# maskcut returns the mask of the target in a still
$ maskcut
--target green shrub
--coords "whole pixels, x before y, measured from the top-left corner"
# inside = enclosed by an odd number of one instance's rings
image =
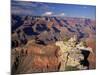
[[[65,70],[67,71],[71,71],[80,70],[76,67],[70,66],[66,66]]]

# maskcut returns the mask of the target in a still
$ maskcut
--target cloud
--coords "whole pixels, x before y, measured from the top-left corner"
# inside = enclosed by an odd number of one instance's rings
[[[31,10],[26,10],[22,8],[18,7],[13,7],[11,8],[11,12],[12,14],[16,14],[19,15],[17,14],[22,15],[32,15],[33,13],[33,11]]]
[[[50,16],[54,13],[52,12],[46,12],[42,15],[45,16]]]
[[[88,8],[85,6],[83,6],[83,8]]]
[[[59,16],[65,16],[65,13],[60,13]]]
[[[54,15],[54,16],[58,16],[63,17],[61,16],[66,16],[64,12],[63,13],[59,13]]]
[[[62,16],[60,17],[65,16],[65,15],[64,11],[63,13],[59,13],[57,14],[53,12],[47,11],[49,12],[45,12],[42,16]]]

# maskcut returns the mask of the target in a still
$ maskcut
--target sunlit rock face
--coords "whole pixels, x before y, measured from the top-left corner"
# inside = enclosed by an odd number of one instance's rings
[[[79,42],[77,41],[77,37],[75,36],[66,41],[60,41],[56,42],[56,45],[60,47],[60,52],[59,50],[60,54],[60,58],[59,56],[61,64],[60,71],[62,71],[66,70],[66,68],[67,66],[76,67],[77,71],[79,68],[79,70],[84,69],[88,69],[89,65],[83,65],[85,64],[81,62],[83,61],[84,63],[86,61],[88,63],[87,57],[88,59],[89,53],[93,50],[91,48],[87,47],[83,44],[86,44],[82,42],[83,41]]]

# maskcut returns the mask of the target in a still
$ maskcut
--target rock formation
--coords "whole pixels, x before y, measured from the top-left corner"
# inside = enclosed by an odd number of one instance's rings
[[[26,16],[16,15],[12,15],[12,33],[11,31],[12,45],[11,55],[12,61],[11,59],[12,74],[34,73],[41,72],[47,72],[60,71],[79,70],[95,68],[95,60],[94,62],[95,56],[95,34],[96,36],[95,29],[95,21],[89,19],[81,18],[64,17],[64,18],[59,17],[55,17],[37,16]],[[76,36],[73,36],[74,35]]]
[[[67,66],[75,67],[80,70],[84,69],[88,69],[89,65],[83,66],[85,65],[80,63],[81,61],[85,61],[86,59],[86,62],[88,57],[87,58],[85,54],[82,54],[85,52],[87,55],[87,57],[91,51],[92,53],[92,49],[88,47],[87,48],[85,44],[84,46],[84,43],[82,41],[80,42],[77,41],[77,37],[75,36],[71,38],[67,41],[60,41],[56,42],[56,45],[60,47],[59,54],[60,52],[60,56],[59,59],[61,63],[60,71],[65,71]]]

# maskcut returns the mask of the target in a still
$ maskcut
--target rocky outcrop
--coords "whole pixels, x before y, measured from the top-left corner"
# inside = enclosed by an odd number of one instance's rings
[[[59,59],[61,63],[60,71],[65,71],[67,66],[76,67],[77,70],[80,69],[78,70],[87,69],[89,68],[89,63],[87,59],[89,55],[90,52],[92,52],[92,49],[86,46],[84,42],[80,41],[82,42],[78,42],[76,36],[75,36],[71,38],[67,41],[59,41],[55,43],[57,44],[55,45],[60,46],[60,50],[59,51],[60,55]]]

